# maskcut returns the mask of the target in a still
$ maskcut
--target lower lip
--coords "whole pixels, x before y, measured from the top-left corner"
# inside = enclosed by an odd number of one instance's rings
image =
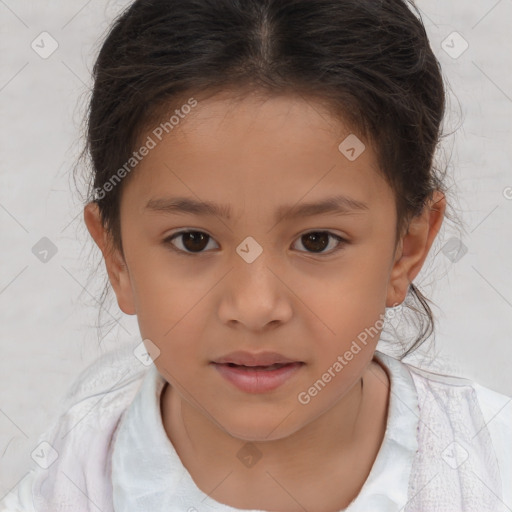
[[[233,384],[242,391],[249,393],[262,393],[269,392],[279,387],[294,375],[304,364],[296,361],[296,363],[291,363],[275,370],[264,370],[244,369],[241,367],[234,367],[224,364],[213,363],[215,367],[224,378]]]

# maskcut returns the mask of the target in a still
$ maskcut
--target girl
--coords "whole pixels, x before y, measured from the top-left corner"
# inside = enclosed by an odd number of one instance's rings
[[[442,225],[447,205],[442,174],[433,164],[445,107],[443,78],[418,14],[403,0],[137,0],[115,21],[97,59],[88,119],[88,149],[92,162],[91,194],[83,212],[86,226],[103,255],[109,278],[122,312],[137,316],[143,343],[104,355],[80,376],[68,395],[69,407],[34,449],[35,468],[3,499],[3,511],[312,511],[498,511],[511,509],[512,448],[509,398],[470,381],[423,371],[376,350],[383,329],[385,308],[398,307],[412,296],[424,307],[432,329],[431,311],[414,282]],[[402,356],[417,348],[431,334],[426,328]]]

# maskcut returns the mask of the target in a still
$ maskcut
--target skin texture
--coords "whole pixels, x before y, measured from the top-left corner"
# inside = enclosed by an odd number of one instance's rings
[[[252,94],[235,103],[226,93],[204,100],[141,161],[125,183],[121,201],[121,228],[124,256],[111,249],[94,203],[87,204],[83,215],[90,233],[103,253],[109,277],[122,312],[137,316],[142,338],[151,340],[161,351],[154,363],[168,383],[161,396],[162,426],[198,487],[216,500],[234,507],[282,511],[331,511],[346,507],[358,494],[369,473],[384,436],[389,396],[389,377],[373,357],[379,336],[370,337],[348,364],[307,404],[301,404],[296,397],[314,384],[363,331],[375,325],[386,308],[403,302],[411,281],[416,277],[442,224],[446,203],[439,191],[421,215],[411,220],[408,231],[395,247],[396,212],[393,192],[378,172],[376,157],[369,143],[357,160],[349,161],[337,147],[352,132],[316,103],[292,96],[264,98]],[[209,362],[236,350],[254,352],[273,351],[305,363],[291,379],[271,393],[245,394],[223,378]],[[342,215],[332,213],[301,218],[274,217],[275,208],[318,201],[337,193],[365,202],[369,209]],[[212,201],[232,207],[232,217],[154,212],[144,208],[150,199],[172,196]],[[184,228],[210,235],[196,254],[186,254],[200,245],[186,244],[184,236],[164,243],[165,239]],[[331,237],[325,249],[305,239],[307,232],[327,230],[348,240],[342,247]],[[264,250],[250,265],[235,250],[250,235]],[[262,456],[254,466],[246,467],[236,454],[252,446]]]

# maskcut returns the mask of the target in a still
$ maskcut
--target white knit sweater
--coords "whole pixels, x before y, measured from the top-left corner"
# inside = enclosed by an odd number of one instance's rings
[[[0,512],[236,512],[240,510],[215,501],[197,487],[179,457],[163,428],[160,410],[160,395],[165,383],[154,365],[146,367],[133,354],[133,345],[101,356],[79,376],[68,393],[62,415],[38,440],[40,462],[0,502]],[[384,439],[369,476],[358,496],[345,510],[349,512],[456,512],[460,511],[493,512],[512,511],[512,399],[465,379],[441,376],[412,367],[380,352],[374,355],[389,372],[391,385],[387,425]]]

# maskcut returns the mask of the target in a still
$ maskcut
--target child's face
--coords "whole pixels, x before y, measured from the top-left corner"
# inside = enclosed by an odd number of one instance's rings
[[[393,192],[377,172],[376,156],[369,146],[352,162],[337,147],[352,132],[335,121],[317,104],[290,97],[275,98],[263,102],[251,97],[233,105],[226,96],[202,101],[160,143],[150,130],[140,138],[144,143],[149,135],[158,143],[139,163],[124,188],[121,203],[121,231],[127,269],[121,267],[113,283],[122,311],[137,315],[142,336],[161,350],[154,364],[182,398],[233,435],[242,439],[275,439],[289,435],[330,409],[358,381],[372,357],[380,334],[385,307],[403,301],[409,280],[419,271],[421,257],[398,265],[394,242],[396,215]],[[212,362],[234,351],[260,352],[273,351],[293,361],[303,362],[291,377],[272,391],[247,392],[226,379]],[[289,207],[321,202],[336,195],[367,204],[365,209],[284,217]],[[230,210],[231,216],[152,209],[148,204],[163,206],[177,197],[215,203]],[[211,238],[181,236],[166,242],[170,235],[183,230],[200,231]],[[341,246],[334,236],[304,235],[326,230],[347,240]]]

